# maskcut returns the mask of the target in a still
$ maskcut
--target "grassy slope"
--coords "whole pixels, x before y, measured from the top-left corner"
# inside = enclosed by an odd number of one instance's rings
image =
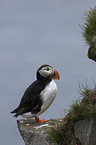
[[[62,123],[58,123],[56,128],[52,128],[51,131],[50,133],[49,131],[49,136],[48,136],[51,140],[52,142],[56,142],[61,145],[77,145],[75,144],[81,145],[81,144],[78,139],[75,138],[74,133],[74,123],[77,121],[87,119],[91,117],[95,118],[96,120],[96,88],[92,90],[88,90],[87,88],[84,88],[84,91],[81,92],[81,94],[83,97],[81,101],[78,101],[74,102],[72,106],[70,106],[70,109],[67,114],[64,118]]]

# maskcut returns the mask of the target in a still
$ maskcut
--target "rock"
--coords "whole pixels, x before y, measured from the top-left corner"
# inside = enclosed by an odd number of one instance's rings
[[[96,62],[96,46],[94,47],[94,45],[93,45],[89,47],[89,50],[88,50],[88,58],[94,60]],[[96,42],[95,42],[96,43]],[[96,45],[96,44],[95,45]]]
[[[37,122],[33,119],[19,119],[21,120],[17,120],[17,122],[18,128],[23,139],[25,143],[25,145],[50,145],[48,144],[55,145],[59,145],[56,143],[51,143],[49,139],[48,141],[47,135],[48,137],[48,132],[50,131],[52,127],[56,127],[56,124],[58,121],[61,122],[64,120],[62,119],[57,119],[51,120],[47,122],[43,123],[39,123]]]
[[[80,141],[82,145],[96,145],[96,120],[92,118],[90,118],[90,119],[78,121],[74,124],[74,131],[76,138],[78,138]]]
[[[64,119],[54,119],[50,120],[47,122],[43,123],[39,123],[37,122],[33,119],[19,119],[21,120],[17,120],[17,122],[18,128],[23,139],[25,143],[25,145],[60,145],[57,143],[55,143],[54,139],[50,139],[49,135],[52,135],[51,129],[54,128],[62,127],[61,130],[64,129]],[[89,119],[77,121],[74,124],[74,131],[73,133],[74,135],[71,134],[70,129],[68,130],[70,131],[64,130],[64,134],[63,135],[65,140],[65,135],[68,135],[71,139],[72,140],[69,145],[78,145],[77,140],[79,141],[81,145],[96,145],[96,120],[92,118]],[[65,145],[67,144],[63,142],[63,144]],[[68,124],[67,122],[67,126],[70,127]],[[63,123],[63,127],[62,125]],[[66,126],[66,123],[65,124]]]

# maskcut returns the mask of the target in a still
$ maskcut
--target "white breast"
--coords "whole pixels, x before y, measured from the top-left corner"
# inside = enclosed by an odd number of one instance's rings
[[[37,114],[39,115],[45,111],[47,110],[54,100],[56,96],[57,92],[57,88],[56,84],[53,80],[49,83],[50,84],[45,87],[45,88],[40,94],[42,98],[43,102],[41,109],[41,111]]]

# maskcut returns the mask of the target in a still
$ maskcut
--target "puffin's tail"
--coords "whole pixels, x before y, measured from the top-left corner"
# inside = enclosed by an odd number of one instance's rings
[[[11,112],[9,113],[16,113],[18,110],[18,108],[17,108]]]
[[[17,117],[22,114],[28,112],[28,109],[23,107],[22,109],[20,106],[18,107],[14,110],[11,112],[9,113],[15,113],[14,117]]]
[[[11,114],[16,113],[14,116],[14,117],[18,117],[18,115],[17,115],[19,110],[18,106],[16,109],[9,113],[13,113]]]

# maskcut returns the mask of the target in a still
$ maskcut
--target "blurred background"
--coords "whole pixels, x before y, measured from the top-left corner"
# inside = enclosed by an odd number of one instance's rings
[[[56,82],[58,88],[58,92],[57,96],[55,100],[48,110],[39,117],[44,119],[59,118],[65,116],[64,109],[69,109],[72,104],[74,100],[79,99],[80,95],[78,89],[79,91],[79,83],[85,85],[87,78],[87,83],[90,88],[94,88],[93,78],[96,83],[96,64],[94,61],[87,59],[87,53],[88,47],[85,43],[82,34],[82,30],[79,25],[79,24],[83,25],[85,21],[84,11],[89,10],[89,6],[93,8],[96,3],[96,0],[33,0],[1,0],[0,3],[0,145],[25,145],[19,133],[17,126],[16,119],[9,113],[17,107],[25,90],[32,82],[36,80],[35,74],[39,66],[43,64],[48,64],[52,66],[60,73],[61,79]]]

